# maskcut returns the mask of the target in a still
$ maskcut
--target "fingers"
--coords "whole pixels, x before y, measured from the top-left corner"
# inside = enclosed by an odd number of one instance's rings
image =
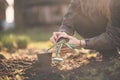
[[[54,32],[52,38],[51,36],[50,40],[54,45],[56,43],[58,39],[62,37],[66,37],[66,39],[68,35],[64,32]]]
[[[54,45],[56,42],[53,36],[50,38],[50,40]]]
[[[51,38],[50,39],[50,40],[54,45],[58,39],[58,36],[62,33],[60,32],[54,32]]]
[[[60,35],[60,32],[54,32],[53,34],[55,42],[57,40],[59,35]]]
[[[63,37],[64,38],[69,38],[69,35],[65,34],[61,34],[60,36],[59,34],[59,38]]]
[[[74,37],[67,34],[68,33],[63,32],[60,36],[59,34],[59,38],[63,37],[64,38],[72,39]]]

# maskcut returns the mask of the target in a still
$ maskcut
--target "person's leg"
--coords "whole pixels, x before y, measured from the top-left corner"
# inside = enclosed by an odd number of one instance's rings
[[[118,58],[119,56],[119,54],[117,48],[113,48],[113,49],[102,50],[98,50],[99,52],[102,56],[103,60],[107,60],[115,58]]]

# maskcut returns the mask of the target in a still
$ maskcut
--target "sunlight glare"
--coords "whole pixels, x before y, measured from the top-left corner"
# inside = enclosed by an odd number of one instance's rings
[[[14,4],[14,0],[6,0],[9,5],[13,5]]]
[[[14,21],[14,6],[13,8],[14,4],[14,0],[6,0],[8,3],[9,4],[7,9],[6,10],[6,22],[11,23],[15,22]]]
[[[10,23],[14,22],[14,11],[13,6],[12,8],[11,6],[7,8],[6,11],[6,20],[9,24]]]

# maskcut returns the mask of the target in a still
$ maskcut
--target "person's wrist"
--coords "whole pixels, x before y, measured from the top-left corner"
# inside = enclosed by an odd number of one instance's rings
[[[86,44],[86,41],[84,40],[80,40],[80,48],[85,48]]]
[[[74,43],[75,47],[73,48],[79,49],[80,47],[80,40],[76,40],[75,45]]]
[[[77,49],[82,48],[84,48],[86,45],[86,41],[84,40],[78,40],[77,43],[76,47]]]

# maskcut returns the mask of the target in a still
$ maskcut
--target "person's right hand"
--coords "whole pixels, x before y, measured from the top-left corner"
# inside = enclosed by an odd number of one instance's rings
[[[50,37],[50,41],[54,44],[57,43],[57,42],[60,37],[60,35],[66,35],[66,33],[64,32],[54,32],[51,38]]]

